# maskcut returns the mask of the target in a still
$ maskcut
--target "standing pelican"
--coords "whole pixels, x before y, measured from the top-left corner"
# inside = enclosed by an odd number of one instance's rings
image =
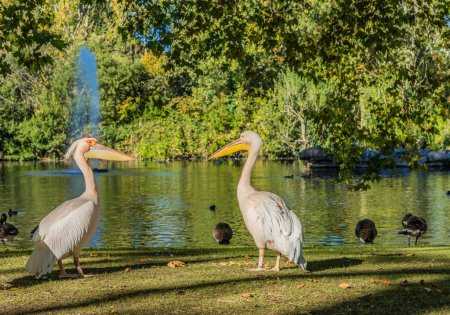
[[[76,276],[67,274],[62,263],[62,259],[72,254],[77,272],[80,277],[84,276],[79,260],[80,248],[87,243],[95,233],[99,217],[98,197],[93,173],[87,162],[87,158],[92,158],[116,161],[128,161],[133,159],[126,155],[97,143],[96,138],[82,138],[72,144],[65,155],[65,159],[73,158],[83,175],[86,190],[78,197],[65,202],[49,213],[39,224],[35,229],[32,236],[35,243],[35,248],[26,265],[26,270],[38,278],[52,271],[54,264],[57,260],[60,270],[59,277],[63,278]]]
[[[264,252],[266,247],[277,252],[277,257],[276,264],[273,270],[280,271],[280,255],[288,256],[288,259],[306,271],[306,262],[303,256],[303,231],[302,224],[292,210],[288,209],[283,199],[273,193],[260,191],[255,190],[251,185],[251,173],[261,147],[262,141],[258,134],[250,131],[246,131],[241,134],[240,138],[215,152],[210,158],[217,158],[229,155],[239,151],[248,151],[248,157],[244,166],[237,188],[237,196],[241,212],[243,216],[246,227],[252,236],[259,251],[258,267],[252,270],[260,271],[264,269]]]

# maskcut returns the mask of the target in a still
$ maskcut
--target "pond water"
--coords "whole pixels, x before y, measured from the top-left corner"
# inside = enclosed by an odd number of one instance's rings
[[[217,246],[212,237],[212,228],[219,222],[228,222],[236,232],[231,242],[234,246],[253,245],[251,237],[245,229],[236,198],[236,187],[243,163],[228,161],[224,163],[195,162],[108,164],[109,172],[96,174],[102,216],[97,232],[91,243],[91,247],[208,247]],[[345,186],[328,179],[296,177],[291,179],[283,176],[302,173],[301,162],[289,163],[258,161],[253,174],[253,185],[259,189],[271,191],[283,197],[289,206],[297,213],[305,228],[306,245],[339,246],[345,244],[359,244],[354,235],[354,227],[358,220],[366,217],[375,220],[379,233],[375,243],[389,245],[406,245],[406,238],[397,234],[403,215],[408,211],[423,217],[428,221],[429,230],[420,243],[430,245],[448,245],[450,241],[450,198],[445,194],[450,188],[450,172],[414,172],[385,178],[374,184],[368,191],[360,192],[349,191]],[[26,248],[32,246],[28,232],[51,210],[64,201],[77,196],[83,191],[82,177],[76,170],[62,164],[36,163],[2,163],[0,167],[0,212],[14,207],[22,210],[10,221],[20,229],[20,234],[16,241],[4,246]],[[210,204],[216,204],[216,211],[209,211]]]

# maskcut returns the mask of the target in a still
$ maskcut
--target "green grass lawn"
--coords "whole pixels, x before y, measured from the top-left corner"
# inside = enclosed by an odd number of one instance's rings
[[[29,252],[0,250],[0,314],[38,314],[42,313],[97,314],[234,314],[254,313],[260,314],[450,314],[450,247],[389,248],[362,246],[349,248],[309,248],[306,252],[310,274],[288,265],[279,272],[252,272],[247,270],[256,264],[256,250],[252,248],[238,248],[224,247],[212,249],[171,250],[84,250],[82,260],[86,272],[95,276],[89,278],[57,280],[55,272],[48,280],[35,280],[23,271]],[[166,265],[170,260],[180,260],[186,262],[185,267],[171,268]],[[270,256],[266,261],[267,267],[273,266],[276,257]]]

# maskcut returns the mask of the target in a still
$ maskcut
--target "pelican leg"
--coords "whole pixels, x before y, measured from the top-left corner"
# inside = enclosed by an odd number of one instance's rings
[[[80,254],[80,250],[78,249],[76,250],[74,250],[73,254],[74,264],[75,266],[79,277],[84,278],[88,277],[92,277],[92,275],[86,274],[84,273],[80,263],[80,257],[79,259]]]
[[[282,254],[278,253],[276,261],[276,265],[270,270],[275,271],[277,272],[280,271],[280,261],[281,255]]]
[[[417,235],[415,241],[415,245],[417,245],[418,240],[419,236],[420,235]]]
[[[62,262],[62,259],[57,260],[59,268],[59,273],[58,277],[61,279],[68,278],[73,278],[77,276],[75,275],[66,273],[65,269]]]
[[[77,272],[80,277],[84,277],[85,276],[80,264],[79,258],[79,254],[77,252],[75,255],[75,252],[73,256],[74,262],[74,264],[76,268]]]
[[[59,270],[59,276],[60,278],[66,275],[66,272],[62,262],[62,259],[61,259],[56,262],[58,262]]]
[[[258,264],[257,268],[251,269],[249,270],[252,271],[264,271],[264,254],[265,250],[264,248],[260,248],[259,251],[259,255]]]

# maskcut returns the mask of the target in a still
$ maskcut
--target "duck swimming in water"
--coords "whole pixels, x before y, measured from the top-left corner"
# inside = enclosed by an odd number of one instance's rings
[[[17,216],[18,212],[17,210],[9,209],[8,211],[8,215],[9,217],[16,216]]]

